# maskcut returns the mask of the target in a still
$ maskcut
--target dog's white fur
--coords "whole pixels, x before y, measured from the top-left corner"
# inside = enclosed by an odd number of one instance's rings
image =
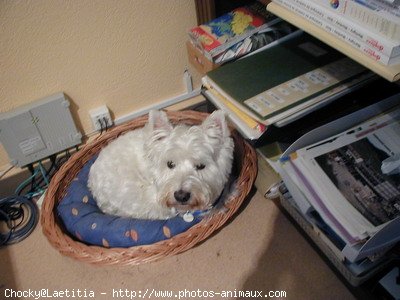
[[[89,173],[88,185],[99,207],[104,213],[123,216],[146,219],[166,219],[187,211],[204,210],[210,208],[222,191],[231,171],[234,145],[222,111],[216,111],[206,118],[202,124],[197,126],[189,126],[181,124],[173,127],[164,111],[150,111],[149,120],[145,127],[131,131],[119,137],[104,148],[92,166]]]

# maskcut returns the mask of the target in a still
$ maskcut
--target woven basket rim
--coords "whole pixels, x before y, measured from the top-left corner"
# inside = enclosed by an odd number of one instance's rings
[[[238,177],[236,181],[237,194],[226,202],[224,206],[224,212],[218,212],[210,214],[187,230],[168,239],[148,245],[143,245],[126,248],[108,248],[86,244],[71,237],[63,227],[62,222],[58,219],[56,210],[58,202],[62,199],[67,187],[84,164],[107,144],[125,132],[144,126],[148,119],[147,114],[111,129],[85,145],[77,152],[73,154],[70,158],[58,171],[53,177],[46,192],[42,206],[41,225],[44,234],[52,246],[65,255],[88,263],[104,265],[112,264],[135,265],[157,260],[186,251],[207,238],[223,225],[233,216],[250,192],[257,175],[257,157],[254,149],[231,127],[231,131],[235,144],[235,154],[239,160],[240,164]],[[191,125],[200,123],[210,114],[187,110],[185,111],[168,111],[167,115],[172,123],[185,123]]]

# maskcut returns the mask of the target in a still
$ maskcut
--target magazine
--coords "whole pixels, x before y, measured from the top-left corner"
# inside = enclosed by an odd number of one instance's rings
[[[207,58],[211,60],[236,44],[253,35],[279,22],[281,20],[266,10],[263,4],[256,2],[250,5],[237,8],[232,11],[225,14],[204,24],[195,27],[189,30],[188,35],[194,45],[201,49]]]
[[[285,163],[292,172],[296,184],[301,186],[306,197],[328,225],[335,230],[343,240],[353,245],[364,241],[400,215],[400,108],[390,112],[333,137],[299,150]]]

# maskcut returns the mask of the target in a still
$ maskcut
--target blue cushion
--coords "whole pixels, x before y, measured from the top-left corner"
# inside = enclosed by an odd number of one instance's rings
[[[113,216],[105,214],[99,209],[87,186],[88,175],[91,166],[97,157],[94,157],[86,163],[67,189],[66,194],[58,206],[58,214],[68,232],[83,242],[89,244],[107,247],[128,247],[152,244],[159,241],[167,239],[185,231],[195,224],[201,221],[202,215],[195,215],[192,221],[185,221],[181,215],[167,220],[145,220]]]

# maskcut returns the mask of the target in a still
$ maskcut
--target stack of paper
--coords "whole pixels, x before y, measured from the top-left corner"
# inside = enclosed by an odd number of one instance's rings
[[[300,149],[293,153],[288,157],[281,157],[281,166],[286,174],[304,196],[302,200],[306,200],[318,213],[329,227],[348,245],[352,247],[359,247],[394,222],[398,222],[400,218],[400,107],[385,114],[365,122],[342,133]],[[389,234],[384,239],[379,241],[379,247],[390,245],[399,240],[400,236],[397,231],[395,235]]]

